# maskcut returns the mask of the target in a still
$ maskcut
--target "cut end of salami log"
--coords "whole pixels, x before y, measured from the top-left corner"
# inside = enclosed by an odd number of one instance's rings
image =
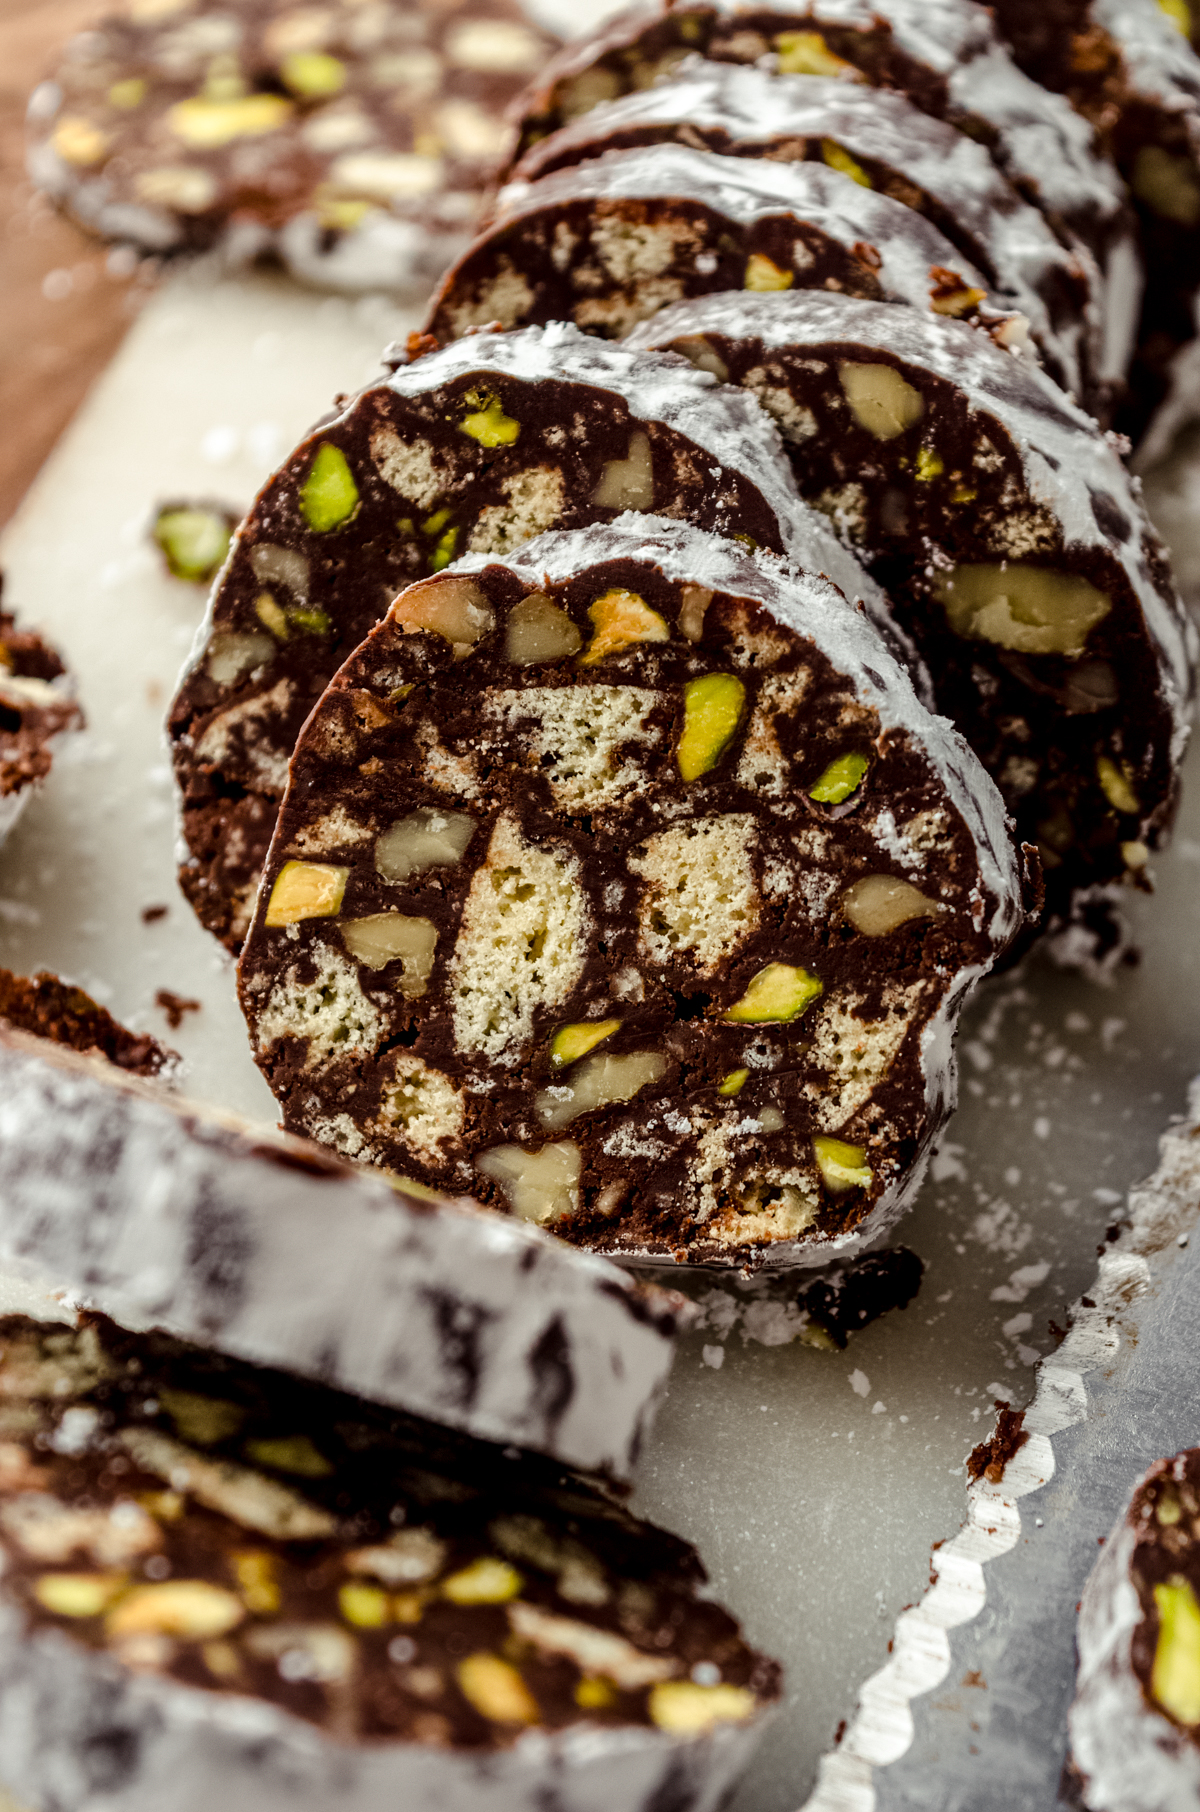
[[[637,1261],[822,1264],[879,1236],[906,1205],[953,1099],[953,1027],[965,994],[1023,923],[1021,892],[1001,798],[955,731],[925,710],[873,625],[828,582],[675,522],[628,516],[605,528],[547,537],[503,563],[478,557],[407,591],[338,675],[302,733],[239,978],[257,1056],[290,1126],[361,1160],[472,1194],[581,1246]]]
[[[575,1812],[616,1804],[638,1811],[718,1812],[779,1699],[779,1667],[749,1646],[732,1617],[713,1601],[695,1551],[556,1467],[157,1334],[130,1336],[97,1316],[74,1328],[0,1319],[5,1434],[0,1456],[0,1775],[16,1799],[81,1812],[100,1798],[115,1812],[205,1812],[376,1812],[385,1804],[445,1808],[555,1806]]]
[[[1114,1527],[1084,1589],[1078,1624],[1079,1672],[1077,1694],[1069,1714],[1073,1787],[1088,1812],[1160,1812],[1194,1803],[1200,1793],[1200,1553],[1196,1532],[1200,1508],[1200,1449],[1191,1449],[1155,1463],[1137,1485],[1127,1510]]]
[[[1112,443],[1044,375],[958,323],[845,298],[804,293],[773,298],[718,296],[672,308],[638,329],[632,339],[686,353],[758,396],[780,426],[801,495],[828,515],[888,593],[899,624],[921,651],[933,676],[937,706],[957,723],[1000,787],[1021,837],[1040,846],[1051,913],[1068,917],[1075,891],[1117,880],[1142,880],[1149,853],[1169,832],[1187,737],[1195,635],[1175,589],[1164,552]]]

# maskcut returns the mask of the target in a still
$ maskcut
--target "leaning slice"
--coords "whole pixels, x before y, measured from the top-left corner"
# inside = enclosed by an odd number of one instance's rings
[[[861,1247],[898,1217],[954,1099],[953,1027],[965,993],[1015,934],[1024,913],[1001,799],[956,732],[924,709],[876,630],[830,583],[677,523],[629,516],[604,529],[543,538],[521,558],[469,561],[406,592],[337,677],[303,731],[239,976],[258,1059],[292,1128],[335,1143],[350,1156],[471,1192],[578,1245],[631,1258],[726,1264],[819,1263]]]

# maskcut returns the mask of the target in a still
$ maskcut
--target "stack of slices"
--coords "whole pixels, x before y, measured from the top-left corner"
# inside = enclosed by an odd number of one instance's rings
[[[481,233],[441,278],[421,332],[388,353],[386,376],[338,405],[268,482],[235,537],[171,714],[186,850],[180,881],[202,921],[241,958],[240,991],[254,1049],[292,1132],[632,1263],[823,1265],[875,1242],[909,1203],[954,1101],[954,1026],[975,981],[1031,943],[1036,922],[1112,935],[1104,910],[1122,885],[1147,885],[1150,856],[1171,828],[1191,694],[1192,632],[1108,421],[1125,408],[1138,337],[1139,227],[1121,176],[1085,118],[1022,72],[971,0],[904,3],[867,16],[697,9],[629,13],[552,63],[516,110],[512,163]]]
[[[172,1097],[152,1077],[169,1055],[135,1040],[85,997],[43,975],[30,985],[5,974],[0,1029],[0,1557],[0,1779],[25,1806],[200,1812],[216,1799],[233,1812],[377,1812],[382,1806],[622,1808],[717,1812],[779,1699],[778,1666],[752,1649],[709,1591],[698,1556],[682,1541],[634,1519],[621,1502],[689,1304],[479,1207],[357,1173],[308,1144],[261,1133]]]

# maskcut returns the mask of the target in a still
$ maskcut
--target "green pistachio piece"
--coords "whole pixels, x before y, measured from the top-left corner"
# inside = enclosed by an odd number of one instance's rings
[[[318,533],[325,533],[337,527],[353,515],[359,505],[359,493],[344,453],[332,443],[324,442],[320,446],[301,488],[299,498],[301,511],[310,527]]]
[[[869,764],[868,758],[862,754],[852,753],[835,758],[826,768],[809,792],[809,797],[819,804],[841,804],[858,789],[867,771]]]
[[[1107,756],[1100,756],[1097,761],[1097,776],[1101,787],[1110,805],[1120,813],[1134,815],[1140,811],[1138,799],[1123,768]]]
[[[1180,1574],[1154,1585],[1154,1596],[1159,1617],[1159,1629],[1151,1675],[1151,1694],[1159,1705],[1180,1724],[1190,1726],[1200,1723],[1200,1605],[1188,1580]]]
[[[296,52],[284,57],[279,68],[285,85],[296,95],[305,98],[328,97],[341,91],[346,81],[346,66],[338,59],[321,51]]]
[[[723,1097],[731,1098],[739,1094],[750,1074],[749,1069],[744,1068],[731,1071],[723,1078],[717,1089],[718,1094]]]
[[[161,510],[153,525],[152,536],[161,550],[170,573],[180,579],[201,583],[209,581],[224,561],[230,544],[231,530],[224,516],[215,511],[194,507],[182,507]]]
[[[430,571],[434,573],[440,572],[453,561],[460,530],[457,525],[445,530],[438,540],[429,561]]]
[[[460,430],[487,448],[512,445],[520,434],[520,422],[504,414],[500,399],[494,395],[489,395],[476,412],[469,415],[459,424]]]
[[[817,1135],[813,1141],[814,1155],[824,1184],[834,1194],[842,1193],[852,1188],[869,1186],[872,1179],[872,1171],[865,1161],[865,1149],[825,1135]]]
[[[868,189],[873,187],[871,179],[863,168],[841,145],[830,139],[822,139],[822,156],[826,165]]]
[[[551,1044],[550,1057],[552,1066],[556,1069],[561,1069],[575,1062],[611,1036],[621,1025],[619,1017],[597,1022],[580,1022],[563,1026],[555,1034]]]
[[[736,676],[725,674],[709,674],[688,683],[684,691],[685,721],[677,752],[678,766],[683,779],[689,782],[713,769],[733,739],[742,715],[745,699],[745,686]]]
[[[779,963],[771,963],[752,978],[743,996],[722,1016],[726,1021],[740,1023],[790,1022],[799,1017],[811,1002],[823,992],[823,984],[802,967]]]

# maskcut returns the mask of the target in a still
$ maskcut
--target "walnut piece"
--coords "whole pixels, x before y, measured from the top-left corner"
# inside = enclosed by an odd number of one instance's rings
[[[865,430],[881,441],[896,437],[917,423],[923,414],[924,402],[919,391],[905,381],[894,367],[885,363],[842,362],[838,368],[841,385],[855,420]]]
[[[571,619],[544,594],[533,593],[520,600],[510,611],[506,628],[505,655],[512,664],[523,665],[559,660],[575,655],[582,645],[582,635]]]
[[[395,883],[405,882],[413,875],[433,866],[455,866],[460,862],[475,828],[475,820],[468,814],[423,808],[393,823],[378,839],[375,846],[376,870],[385,880]]]
[[[448,576],[416,584],[403,593],[392,605],[390,614],[393,621],[407,633],[424,632],[439,635],[451,643],[455,661],[469,656],[476,643],[493,628],[494,615],[481,589],[467,578]]]
[[[946,910],[944,905],[925,896],[909,882],[886,875],[869,875],[854,883],[843,895],[842,903],[844,915],[854,929],[867,936],[882,935],[915,918],[937,916]]]
[[[1004,564],[964,564],[936,574],[934,592],[944,607],[951,630],[963,637],[986,640],[1000,647],[1027,654],[1055,654],[1073,658],[1083,653],[1088,634],[1111,610],[1111,599],[1084,579],[1019,562]]]
[[[547,1132],[558,1132],[580,1114],[632,1098],[644,1087],[660,1079],[667,1069],[667,1059],[651,1051],[616,1055],[596,1055],[581,1063],[566,1083],[553,1085],[535,1096],[535,1109]]]
[[[391,911],[343,922],[340,928],[343,939],[352,956],[373,970],[379,970],[398,958],[403,964],[403,972],[396,985],[404,996],[415,998],[425,993],[432,970],[437,940],[437,930],[429,918],[411,917]]]
[[[538,1153],[528,1153],[518,1146],[502,1146],[483,1153],[476,1162],[479,1172],[501,1183],[515,1215],[542,1225],[549,1224],[578,1208],[581,1155],[578,1145],[567,1141],[546,1145]]]
[[[638,429],[631,435],[626,460],[606,461],[591,500],[596,507],[620,510],[649,511],[653,506],[653,462],[648,434]]]

